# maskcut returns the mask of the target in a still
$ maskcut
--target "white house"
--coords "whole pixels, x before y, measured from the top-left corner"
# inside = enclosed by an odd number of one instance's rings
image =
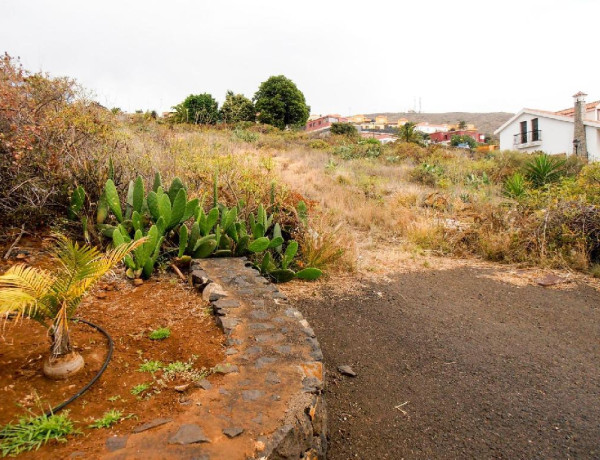
[[[600,101],[585,104],[584,99],[586,95],[580,92],[574,95],[575,101],[573,108],[554,112],[525,108],[520,111],[494,132],[500,138],[500,150],[517,150],[525,152],[542,151],[548,154],[573,153],[586,157],[591,161],[600,161]]]
[[[423,133],[430,134],[437,132],[448,132],[450,127],[446,124],[431,124],[427,122],[420,122],[415,126],[415,130],[419,131]]]

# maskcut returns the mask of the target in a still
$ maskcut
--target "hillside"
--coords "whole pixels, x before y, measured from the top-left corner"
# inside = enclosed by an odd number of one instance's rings
[[[405,118],[410,121],[419,122],[426,122],[439,124],[444,123],[456,123],[461,120],[474,124],[478,129],[482,133],[490,134],[499,127],[513,115],[512,113],[500,112],[480,113],[458,112],[436,113],[372,113],[364,115],[372,118],[378,115],[386,115],[390,121],[396,121],[401,118]]]

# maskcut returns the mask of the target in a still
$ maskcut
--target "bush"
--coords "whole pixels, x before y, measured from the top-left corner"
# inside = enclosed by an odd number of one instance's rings
[[[241,94],[235,94],[231,91],[227,91],[226,98],[220,111],[221,119],[226,123],[254,122],[256,117],[256,111],[251,100],[250,100]]]
[[[438,181],[443,175],[443,169],[438,166],[426,163],[424,163],[415,167],[411,170],[409,175],[411,179],[415,182],[421,183],[425,185],[432,186],[436,185]]]
[[[335,122],[331,124],[331,132],[332,134],[348,136],[349,137],[354,137],[358,135],[358,132],[355,126],[350,123],[345,123]]]
[[[330,146],[327,142],[321,139],[317,139],[310,141],[309,146],[312,149],[322,149],[320,150],[328,149]]]
[[[88,190],[98,190],[106,171],[103,160],[109,150],[119,154],[123,145],[114,132],[115,119],[112,113],[98,104],[87,100],[84,93],[73,80],[66,78],[57,78],[41,73],[33,74],[24,70],[18,61],[6,54],[0,58],[0,194],[3,198],[0,202],[0,226],[19,225],[26,221],[30,225],[45,223],[51,215],[63,214],[67,204],[70,190],[76,185],[82,185]]]
[[[174,107],[176,113],[174,120],[181,123],[206,124],[215,124],[220,118],[217,101],[209,93],[205,93],[197,95],[190,95],[180,104]]]
[[[477,142],[471,136],[467,135],[453,135],[451,138],[451,145],[454,146],[458,146],[462,144],[466,144],[468,145],[470,149],[474,149],[477,145]]]
[[[233,132],[233,137],[238,140],[245,142],[252,143],[258,141],[259,137],[259,134],[244,129],[236,128]]]

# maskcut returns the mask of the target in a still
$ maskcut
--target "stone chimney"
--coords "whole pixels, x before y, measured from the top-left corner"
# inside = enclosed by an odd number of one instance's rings
[[[586,107],[585,100],[586,94],[580,91],[573,96],[575,100],[574,105],[574,128],[573,149],[573,153],[585,161],[588,161],[588,156],[585,127],[583,121]]]

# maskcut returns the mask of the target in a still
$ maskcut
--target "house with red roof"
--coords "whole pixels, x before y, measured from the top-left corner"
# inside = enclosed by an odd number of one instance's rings
[[[349,119],[338,114],[329,114],[324,116],[311,116],[305,127],[305,132],[322,132],[326,131],[330,129],[332,123],[347,123]]]

